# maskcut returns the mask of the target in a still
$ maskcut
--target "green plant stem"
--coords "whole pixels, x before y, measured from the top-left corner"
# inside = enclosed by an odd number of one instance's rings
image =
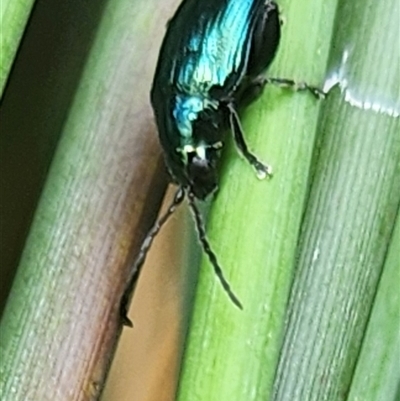
[[[361,400],[366,401],[398,401],[400,394],[400,294],[399,288],[400,284],[400,215],[398,215],[396,226],[391,242],[388,255],[380,281],[374,305],[365,336],[353,379],[348,400],[353,401]]]
[[[400,166],[399,71],[395,60],[399,61],[398,3],[394,1],[385,4],[361,0],[357,2],[342,2],[338,10],[329,69],[339,82],[339,88],[334,89],[321,109],[319,128],[320,135],[314,158],[312,187],[305,213],[299,245],[297,268],[289,306],[286,333],[275,383],[275,401],[340,401],[347,397],[386,256],[400,203]],[[380,29],[385,26],[385,35]]]
[[[0,36],[0,53],[1,57],[0,64],[0,99],[1,97],[11,68],[21,40],[23,34],[34,4],[34,0],[2,0],[0,7],[0,25],[1,29]]]
[[[130,265],[131,254],[137,251],[145,233],[156,217],[166,184],[152,113],[148,99],[148,94],[163,29],[159,28],[170,3],[160,6],[158,1],[109,0],[106,4],[76,92],[32,226],[0,327],[0,384],[2,399],[15,401],[38,400],[88,400],[99,398],[120,331],[119,303]]]

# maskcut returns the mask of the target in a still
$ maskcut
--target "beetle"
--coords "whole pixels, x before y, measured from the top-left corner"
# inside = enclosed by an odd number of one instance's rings
[[[280,18],[277,4],[268,0],[184,0],[169,23],[160,51],[150,96],[166,164],[173,182],[179,187],[168,210],[155,224],[146,237],[132,270],[128,286],[124,294],[121,311],[125,324],[131,324],[126,316],[127,306],[141,267],[153,240],[162,226],[186,196],[195,221],[200,242],[225,290],[235,305],[242,307],[227,281],[207,239],[204,224],[196,203],[196,199],[203,200],[216,191],[218,184],[218,168],[220,157],[226,138],[226,132],[230,130],[237,148],[255,170],[259,179],[271,176],[271,168],[262,162],[248,149],[238,115],[238,108],[249,103],[259,94],[266,83],[275,83],[288,86],[296,86],[293,80],[268,78],[262,75],[274,58],[280,39]],[[296,89],[309,90],[317,96],[319,90],[302,83]]]

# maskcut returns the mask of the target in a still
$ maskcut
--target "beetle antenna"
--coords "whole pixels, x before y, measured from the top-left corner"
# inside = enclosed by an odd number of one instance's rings
[[[230,285],[224,276],[222,269],[219,264],[216,255],[212,249],[206,235],[205,225],[200,212],[196,204],[195,200],[195,196],[189,189],[188,194],[188,203],[194,217],[196,228],[198,233],[198,237],[204,251],[208,257],[214,269],[216,275],[220,281],[224,289],[233,303],[240,309],[244,309],[243,308],[242,304],[232,290]]]
[[[120,309],[120,315],[122,319],[122,323],[127,326],[134,327],[131,321],[127,316],[128,308],[131,300],[132,294],[136,284],[147,255],[147,254],[151,247],[154,239],[161,229],[164,224],[168,221],[169,217],[173,214],[184,198],[185,192],[181,185],[177,190],[172,201],[167,210],[154,224],[147,234],[141,245],[138,255],[132,266],[129,277],[128,283],[125,289],[121,300]]]

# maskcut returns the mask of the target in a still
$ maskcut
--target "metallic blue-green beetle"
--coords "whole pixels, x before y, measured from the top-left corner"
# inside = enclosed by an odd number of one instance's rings
[[[204,224],[195,202],[196,198],[204,199],[218,187],[218,161],[225,141],[224,134],[230,130],[238,148],[262,178],[270,174],[270,168],[262,163],[249,151],[245,142],[237,112],[238,108],[252,100],[267,81],[293,85],[292,80],[266,79],[262,74],[271,62],[277,49],[280,37],[280,24],[277,5],[269,0],[184,0],[170,22],[160,52],[151,93],[151,100],[168,169],[173,180],[179,187],[174,199],[167,211],[155,224],[146,237],[131,271],[131,275],[121,303],[121,314],[125,325],[133,325],[125,314],[142,265],[153,240],[163,225],[186,195],[193,213],[202,248],[208,256],[223,287],[233,302],[241,308],[240,302],[231,289],[207,239]]]
[[[270,168],[262,163],[247,149],[237,112],[238,107],[250,102],[269,80],[262,76],[275,55],[280,37],[280,24],[277,5],[269,0],[184,0],[169,23],[160,52],[151,93],[151,101],[154,111],[167,166],[173,181],[179,185],[173,201],[167,211],[155,224],[145,238],[131,272],[121,303],[121,316],[125,325],[133,325],[127,316],[128,304],[147,253],[157,233],[186,195],[193,213],[202,248],[208,256],[223,287],[233,302],[241,308],[241,304],[224,277],[216,256],[207,239],[204,224],[195,202],[195,198],[204,199],[218,187],[218,163],[225,140],[224,136],[227,129],[232,132],[237,147],[262,178],[270,174]],[[272,81],[291,85],[293,81],[276,79]]]
[[[174,181],[195,197],[203,199],[217,188],[218,182],[217,170],[219,157],[224,144],[224,135],[229,127],[240,151],[256,169],[259,176],[264,178],[271,170],[248,151],[242,132],[236,109],[252,97],[253,89],[259,89],[265,81],[261,76],[274,57],[280,38],[280,25],[277,4],[263,0],[186,0],[181,5],[170,22],[161,48],[151,93],[151,101],[156,118],[160,139],[169,171]]]

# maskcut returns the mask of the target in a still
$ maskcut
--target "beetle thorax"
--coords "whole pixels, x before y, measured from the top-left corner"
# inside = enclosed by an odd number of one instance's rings
[[[175,104],[173,110],[173,116],[180,134],[182,146],[188,144],[192,144],[192,138],[195,134],[193,131],[193,123],[199,120],[201,114],[218,110],[219,105],[218,101],[213,100],[208,97],[197,95],[178,95],[175,99]]]

